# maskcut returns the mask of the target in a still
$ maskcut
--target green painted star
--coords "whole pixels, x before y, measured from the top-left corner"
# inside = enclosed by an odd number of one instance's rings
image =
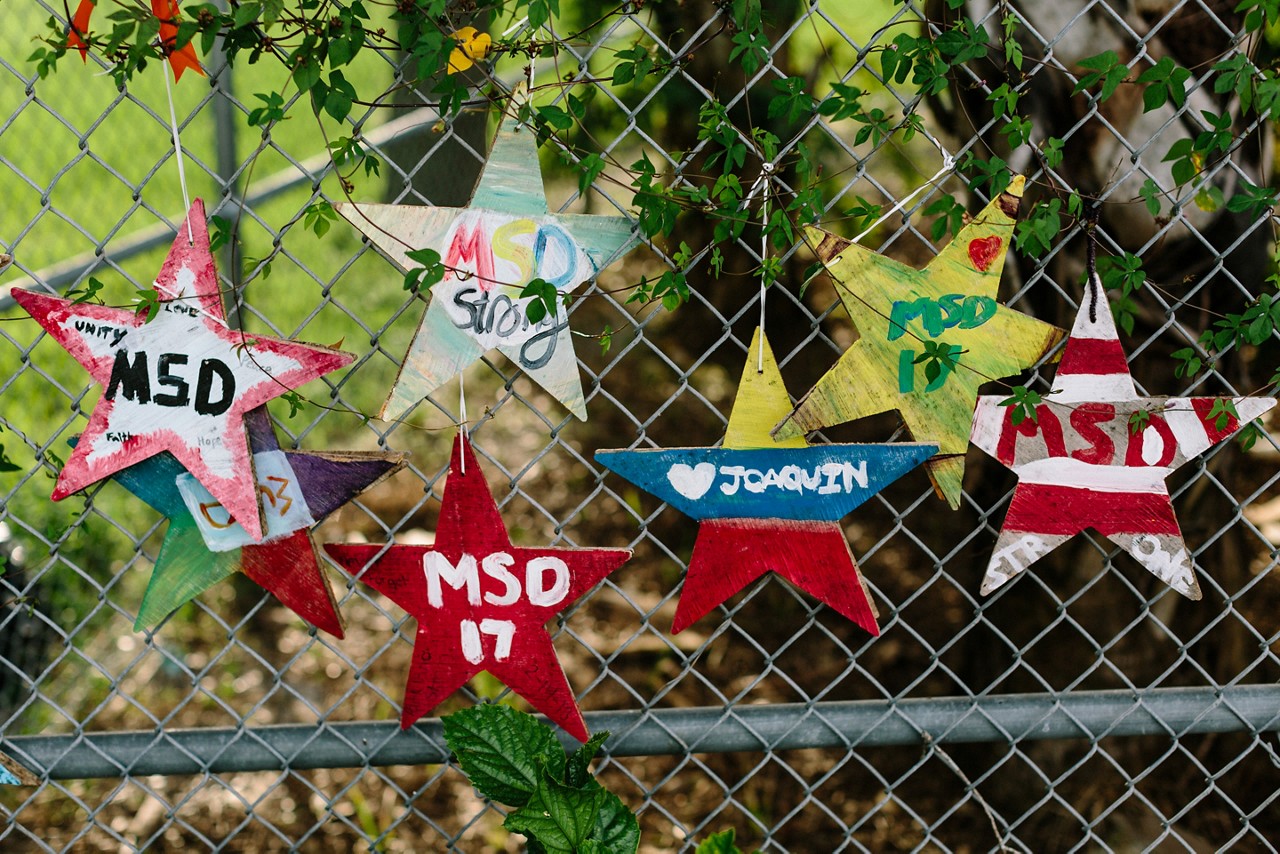
[[[917,270],[816,228],[808,232],[860,336],[774,430],[775,438],[787,438],[885,411],[897,409],[915,441],[939,444],[939,455],[924,463],[938,492],[954,509],[959,506],[966,453],[979,387],[988,381],[1016,374],[1035,364],[1064,337],[1064,331],[1003,306],[994,301],[1025,180],[1020,175],[943,249],[923,270]]]
[[[411,250],[434,249],[447,269],[443,279],[432,287],[431,301],[402,364],[401,370],[380,415],[385,419],[398,418],[493,347],[498,349],[582,420],[586,418],[585,402],[563,301],[556,300],[556,310],[535,323],[528,320],[527,309],[534,296],[521,296],[527,284],[541,279],[560,295],[570,293],[632,247],[638,239],[627,217],[551,214],[547,206],[533,132],[509,117],[500,128],[468,208],[356,204],[337,205],[337,210],[363,233],[395,265],[405,272],[423,266],[408,257]]]

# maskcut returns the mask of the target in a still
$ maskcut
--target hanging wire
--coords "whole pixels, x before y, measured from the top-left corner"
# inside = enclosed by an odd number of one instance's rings
[[[920,193],[940,181],[954,169],[955,165],[954,157],[940,148],[943,158],[943,164],[935,174],[909,194],[897,201],[891,209],[876,219],[859,234],[852,238],[852,243],[858,243],[881,223],[896,213],[902,210]]]
[[[760,332],[757,356],[757,373],[763,373],[765,340],[767,278],[768,268],[766,261],[768,250],[769,199],[771,188],[771,176],[775,168],[773,162],[764,162],[760,174],[749,190],[744,201],[748,205],[758,192],[762,193],[762,224],[760,257],[761,265],[759,300],[760,304],[759,327]]]
[[[182,195],[184,200],[184,208],[188,213],[186,221],[189,244],[194,244],[194,238],[189,213],[191,206],[186,179],[184,158],[181,143],[172,88],[167,68],[161,71],[165,82],[172,136],[176,157]]]

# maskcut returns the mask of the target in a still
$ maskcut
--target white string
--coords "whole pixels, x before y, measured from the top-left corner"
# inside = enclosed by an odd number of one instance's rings
[[[859,234],[852,238],[852,242],[857,243],[881,223],[891,216],[905,208],[911,201],[916,196],[926,189],[932,186],[953,170],[955,165],[954,158],[946,152],[942,150],[943,163],[939,170],[929,179],[912,192],[901,199],[887,212],[876,219]]]
[[[757,373],[763,373],[764,361],[766,302],[767,284],[766,286],[767,269],[766,260],[768,252],[769,192],[766,187],[762,203],[762,213],[763,225],[762,230],[761,257],[762,267],[760,279],[760,299],[759,338],[757,369]]]
[[[169,70],[165,67],[161,72],[165,81],[173,139],[182,194],[185,208],[188,213],[186,220],[189,244],[194,244],[194,238],[189,213],[191,207],[185,173],[185,168],[171,83],[169,79]]]
[[[757,365],[757,373],[763,373],[764,361],[765,332],[766,284],[767,269],[765,261],[768,254],[768,239],[767,230],[769,219],[768,208],[770,187],[770,177],[775,168],[773,162],[764,162],[761,171],[745,197],[744,204],[750,204],[757,193],[763,190],[762,201],[762,226],[760,294],[760,315],[759,326],[760,332]]]
[[[213,314],[198,305],[193,307],[197,313],[216,323],[225,329],[230,329],[229,325],[224,319]],[[188,295],[184,292],[177,292],[157,281],[153,283],[155,288],[161,291],[169,296],[171,300],[185,299]]]
[[[459,457],[460,463],[460,474],[466,474],[466,461],[465,448],[461,447],[467,440],[465,424],[467,423],[465,389],[464,376],[461,372],[459,375],[459,429],[460,451]]]

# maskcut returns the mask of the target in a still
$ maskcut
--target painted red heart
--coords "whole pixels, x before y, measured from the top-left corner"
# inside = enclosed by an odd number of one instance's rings
[[[976,269],[982,272],[986,272],[1002,249],[1002,238],[995,236],[975,239],[968,244],[968,253],[971,260]]]

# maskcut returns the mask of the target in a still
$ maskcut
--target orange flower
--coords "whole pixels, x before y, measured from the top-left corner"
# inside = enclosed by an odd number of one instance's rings
[[[189,43],[180,49],[174,49],[178,27],[177,23],[179,12],[178,0],[151,0],[153,14],[160,20],[159,34],[162,45],[177,81],[188,68],[201,75],[205,75],[195,52],[193,44]],[[67,48],[80,51],[82,60],[86,61],[89,48],[83,37],[87,34],[91,16],[95,10],[97,0],[81,0],[73,17],[67,39]]]
[[[153,14],[160,20],[159,36],[177,82],[188,67],[202,76],[206,75],[195,53],[194,46],[190,42],[180,49],[174,49],[178,27],[177,23],[179,12],[178,0],[151,0]]]
[[[66,45],[70,49],[78,49],[83,61],[87,61],[88,46],[82,37],[88,33],[89,22],[96,5],[96,0],[81,0],[71,23]]]

